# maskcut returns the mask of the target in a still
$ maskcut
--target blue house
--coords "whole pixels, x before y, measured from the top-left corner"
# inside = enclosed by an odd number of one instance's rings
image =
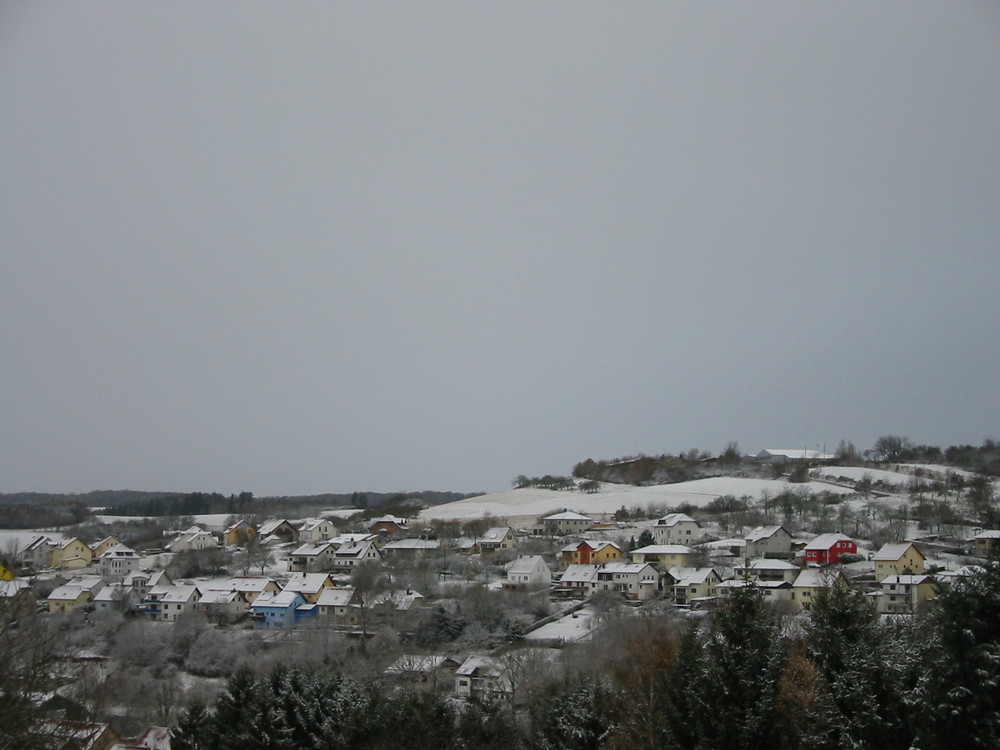
[[[287,628],[295,624],[297,620],[297,610],[307,603],[302,595],[293,591],[269,592],[265,591],[258,596],[251,606],[251,619],[255,628],[262,629]]]

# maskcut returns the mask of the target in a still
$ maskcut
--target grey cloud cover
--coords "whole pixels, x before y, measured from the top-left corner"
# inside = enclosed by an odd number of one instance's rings
[[[848,437],[864,448],[887,431],[942,445],[997,436],[997,282],[1000,277],[1000,13],[994,3],[554,3],[525,3],[22,3],[0,7],[0,490],[179,489],[288,494],[361,489],[501,489],[518,473],[565,472],[582,458],[705,448],[811,447]]]

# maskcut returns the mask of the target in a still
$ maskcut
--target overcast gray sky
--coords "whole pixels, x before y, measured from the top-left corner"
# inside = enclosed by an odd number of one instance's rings
[[[778,3],[329,3],[3,3],[0,17],[0,491],[83,491],[110,488],[291,494],[361,490],[497,490],[518,474],[567,473],[579,459],[702,448],[829,447],[846,437],[864,449],[887,432],[942,446],[999,436],[1000,120],[1000,6],[993,2],[795,2]]]

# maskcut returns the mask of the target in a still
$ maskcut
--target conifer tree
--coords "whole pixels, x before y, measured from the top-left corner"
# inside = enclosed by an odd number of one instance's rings
[[[784,655],[778,618],[753,586],[734,590],[723,605],[712,615],[712,629],[705,646],[700,696],[704,703],[701,715],[699,748],[739,747],[743,750],[772,750],[777,745],[776,706],[779,679],[784,668]]]
[[[935,638],[929,653],[935,655],[918,687],[915,717],[918,728],[914,747],[925,750],[1000,748],[1000,562],[991,561],[979,571],[941,592],[933,618]]]

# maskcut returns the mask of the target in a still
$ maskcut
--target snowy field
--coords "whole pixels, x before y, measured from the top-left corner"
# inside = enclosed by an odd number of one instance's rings
[[[557,491],[534,488],[523,488],[465,499],[425,509],[418,516],[423,519],[465,520],[490,515],[500,517],[539,516],[567,508],[582,513],[600,516],[612,514],[623,506],[630,508],[634,506],[645,507],[653,503],[673,508],[685,503],[701,508],[722,495],[749,496],[756,500],[766,491],[774,496],[790,488],[793,492],[807,487],[811,492],[830,491],[839,494],[848,494],[852,490],[834,486],[818,481],[799,484],[790,484],[782,480],[729,477],[714,477],[673,484],[642,487],[604,483],[600,491],[592,494],[575,491]]]
[[[56,531],[41,531],[28,529],[30,530],[0,530],[0,550],[19,549],[29,542],[33,538],[41,534],[43,534],[54,540],[60,540],[66,537],[64,533]]]

